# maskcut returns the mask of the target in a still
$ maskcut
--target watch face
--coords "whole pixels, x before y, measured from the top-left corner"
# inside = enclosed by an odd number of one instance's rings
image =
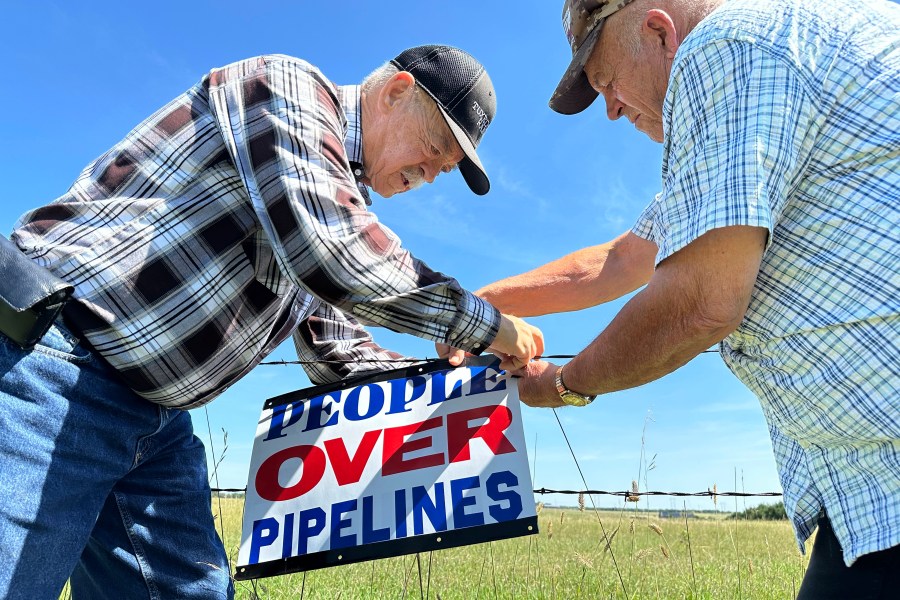
[[[584,396],[568,391],[568,392],[561,394],[561,398],[566,405],[579,406],[585,406],[591,402],[593,398]]]

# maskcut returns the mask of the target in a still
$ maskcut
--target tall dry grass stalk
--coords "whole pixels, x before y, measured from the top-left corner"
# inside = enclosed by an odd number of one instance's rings
[[[733,525],[730,530],[732,538],[732,544],[735,550],[735,566],[737,577],[737,592],[738,598],[742,598],[743,585],[740,560],[740,556],[735,537],[738,522],[735,520]],[[734,490],[737,490],[737,469],[735,466],[734,473]],[[734,496],[735,514],[738,514],[738,498]]]
[[[582,568],[581,578],[580,579],[578,589],[578,597],[581,597],[581,591],[584,585],[587,571],[589,568],[593,570],[593,564],[587,557],[580,553],[576,551],[574,555],[577,561],[581,564]]]
[[[695,596],[697,593],[697,586],[691,541],[687,515],[686,502],[683,502],[683,513],[685,520],[685,530],[687,541],[692,578],[693,590]]]
[[[663,550],[663,553],[666,558],[669,558],[669,553],[670,545],[664,533],[662,528],[657,524],[653,522],[648,522],[648,528],[649,528],[662,538],[664,544],[660,546]]]
[[[612,532],[609,536],[605,543],[604,552],[608,551],[611,553],[612,551],[611,546],[612,542],[616,535],[619,529],[618,525]]]

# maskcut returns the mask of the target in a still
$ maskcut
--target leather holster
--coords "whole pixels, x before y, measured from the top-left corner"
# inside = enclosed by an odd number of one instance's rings
[[[31,349],[47,331],[72,293],[74,288],[25,256],[16,245],[4,236],[0,235],[0,332],[26,350]]]

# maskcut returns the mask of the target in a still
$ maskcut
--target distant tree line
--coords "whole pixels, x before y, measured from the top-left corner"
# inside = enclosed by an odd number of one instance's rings
[[[215,489],[211,492],[213,497],[229,498],[245,498],[245,492],[241,491],[220,491]]]
[[[762,504],[758,506],[747,509],[739,513],[734,513],[727,518],[731,519],[752,520],[786,520],[787,517],[783,502],[775,504]]]

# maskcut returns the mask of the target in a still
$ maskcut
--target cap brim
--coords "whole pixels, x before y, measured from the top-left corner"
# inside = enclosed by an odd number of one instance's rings
[[[574,55],[564,75],[560,81],[549,102],[550,108],[559,113],[569,115],[578,113],[586,109],[597,97],[598,93],[590,84],[584,71],[584,67],[592,53],[603,27],[603,21],[593,29]]]
[[[465,132],[444,110],[437,102],[438,109],[466,156],[458,163],[459,170],[470,189],[477,195],[486,195],[490,188],[490,182],[472,143]]]

